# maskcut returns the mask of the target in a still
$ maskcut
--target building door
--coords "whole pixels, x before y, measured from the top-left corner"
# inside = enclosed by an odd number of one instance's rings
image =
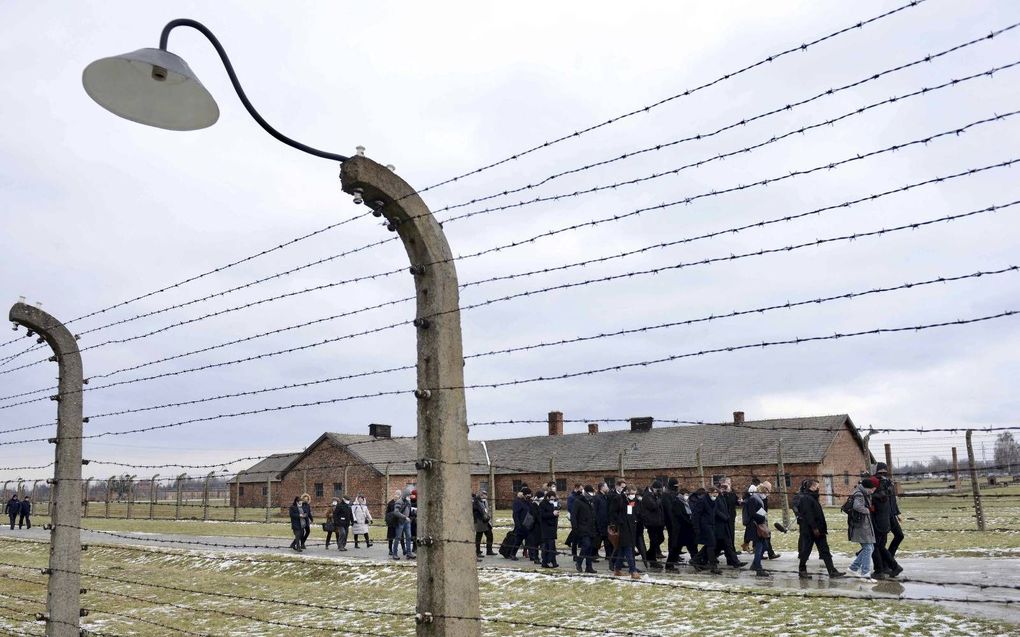
[[[825,505],[832,506],[834,503],[834,481],[832,475],[823,475],[823,481],[824,493],[826,497]]]

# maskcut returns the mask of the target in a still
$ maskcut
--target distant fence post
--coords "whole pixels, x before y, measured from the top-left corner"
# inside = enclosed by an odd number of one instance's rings
[[[150,520],[154,519],[155,508],[158,497],[158,482],[159,474],[155,474],[150,478],[149,517]]]
[[[209,484],[212,477],[214,476],[215,472],[210,472],[205,478],[203,492],[203,520],[208,520],[209,502]]]
[[[87,517],[88,515],[89,500],[90,484],[94,478],[91,476],[84,481],[83,506],[83,517]],[[52,503],[52,497],[51,500]]]
[[[176,479],[176,497],[175,520],[180,520],[181,507],[182,501],[182,493],[184,481],[187,477],[187,473],[181,473]]]
[[[57,436],[48,440],[55,445],[54,472],[50,486],[56,506],[51,508],[49,566],[44,572],[48,575],[45,634],[49,637],[78,637],[80,633],[80,619],[82,612],[80,601],[81,542],[80,537],[81,515],[80,489],[82,473],[83,381],[83,366],[76,338],[56,319],[38,308],[18,302],[11,309],[8,316],[11,321],[26,327],[28,336],[39,333],[39,343],[46,341],[55,355],[49,359],[58,363],[58,390],[52,399],[57,402]]]
[[[24,479],[18,477],[17,484],[17,494],[20,499],[24,499],[25,492],[24,491]]]
[[[267,523],[270,522],[270,509],[272,496],[271,483],[271,478],[267,477],[266,484],[265,516],[265,520]]]
[[[133,508],[135,492],[134,490],[135,484],[135,479],[138,475],[129,475],[127,478],[127,486],[128,498],[126,515],[127,519],[133,519]]]
[[[972,442],[972,436],[973,430],[968,429],[966,433],[966,442],[968,454],[969,469],[971,480],[974,502],[975,514],[978,530],[985,531],[985,522],[981,500],[980,489],[976,469],[976,465]]]
[[[240,500],[241,493],[240,492],[240,481],[241,475],[245,472],[242,470],[236,474],[235,479],[234,499],[233,514],[233,520],[236,522],[238,519],[238,511]]]
[[[107,480],[107,484],[105,500],[105,509],[104,518],[110,518],[110,513],[111,497],[113,489],[113,484],[117,476],[112,476]]]
[[[491,507],[493,514],[498,507],[498,501],[496,488],[494,467],[491,456],[488,458],[489,462],[488,466],[489,480],[489,491],[488,495],[491,503]]]
[[[780,433],[777,448],[777,483],[782,502],[782,507],[783,523],[784,527],[789,527],[790,522],[789,513],[789,506],[786,483],[786,476],[782,453],[783,441],[782,435]]]
[[[887,466],[887,475],[889,480],[892,481],[894,480],[894,470],[892,460],[891,443],[884,443],[885,462]]]
[[[706,487],[706,483],[705,472],[704,467],[702,461],[702,445],[699,446],[696,452],[696,459],[701,482],[702,489]]]
[[[555,457],[551,456],[549,459],[549,468],[550,480],[555,484],[556,480],[555,467]]]
[[[871,472],[871,462],[870,443],[870,439],[874,432],[873,428],[863,438],[862,444],[864,452],[865,461],[864,472],[870,474]]]
[[[625,467],[624,456],[625,454],[623,450],[619,454],[619,466],[618,477],[624,477],[625,475],[624,470],[625,472]]]
[[[954,479],[955,489],[959,491],[960,485],[959,469],[957,447],[953,446],[952,449],[952,468]]]

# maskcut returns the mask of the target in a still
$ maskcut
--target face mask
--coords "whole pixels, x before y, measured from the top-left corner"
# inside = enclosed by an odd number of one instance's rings
[[[714,501],[717,500],[717,496],[716,495],[712,495],[711,497],[710,495],[710,500]]]
[[[333,501],[332,504],[333,506],[337,506],[338,504],[338,502],[337,501]]]
[[[689,497],[689,495],[688,494],[684,494],[680,496],[685,501],[687,501]]]
[[[628,494],[628,496],[627,496],[629,500],[634,500],[636,496],[634,495],[636,494]]]

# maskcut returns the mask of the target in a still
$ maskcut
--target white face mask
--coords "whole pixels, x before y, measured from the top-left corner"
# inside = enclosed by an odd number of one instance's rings
[[[714,501],[717,500],[717,496],[715,495],[711,495],[710,498],[710,500]]]
[[[637,497],[636,496],[635,494],[628,494],[628,499],[633,500]]]
[[[338,504],[338,502],[337,501],[333,501],[332,504],[333,506],[337,506]]]
[[[689,497],[689,495],[688,494],[684,494],[680,496],[685,501],[687,501]]]

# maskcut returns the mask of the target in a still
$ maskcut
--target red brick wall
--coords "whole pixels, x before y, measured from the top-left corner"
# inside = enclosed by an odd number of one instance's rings
[[[263,494],[263,490],[266,486],[266,481],[260,482],[240,482],[243,489],[243,495],[241,496],[239,506],[244,507],[264,508],[266,505],[266,499]],[[280,482],[274,481],[271,486],[270,495],[273,507],[280,507],[279,488]],[[229,503],[231,507],[235,505],[237,485],[233,482],[229,484]]]
[[[840,505],[856,486],[860,475],[868,463],[865,453],[849,430],[844,430],[838,434],[819,467],[815,477],[822,481],[821,492],[825,493],[824,475],[832,475],[834,496],[832,504]],[[822,497],[823,504],[827,504],[826,498]]]

